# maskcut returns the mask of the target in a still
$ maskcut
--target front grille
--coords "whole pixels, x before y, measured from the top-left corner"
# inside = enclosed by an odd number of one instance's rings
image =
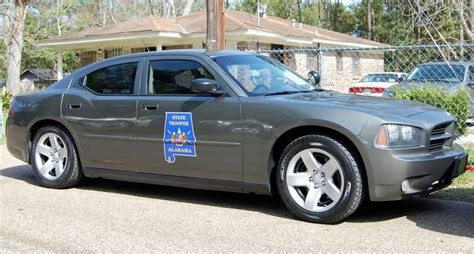
[[[445,142],[445,140],[444,139],[440,139],[438,140],[430,140],[430,143],[428,149],[429,151],[433,151],[440,150],[442,149]]]
[[[445,123],[437,125],[432,129],[429,143],[428,150],[431,152],[442,150],[445,147],[451,147],[452,145],[453,136],[454,130],[454,123],[452,122],[448,122],[450,123]]]
[[[441,124],[434,127],[431,133],[431,137],[432,136],[442,135],[446,133],[446,131],[447,127],[451,124],[449,123],[444,123],[446,124]]]

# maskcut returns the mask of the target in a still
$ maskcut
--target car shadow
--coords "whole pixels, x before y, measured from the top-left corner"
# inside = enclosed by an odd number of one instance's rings
[[[364,204],[350,217],[346,221],[350,223],[360,223],[386,221],[404,217],[413,222],[419,227],[428,230],[446,234],[474,238],[474,221],[472,217],[474,216],[474,203],[439,199],[431,196],[415,198],[400,201],[380,202],[368,202]]]
[[[459,236],[474,238],[474,221],[472,217],[474,213],[474,203],[443,200],[434,198],[414,198],[407,200],[388,202],[366,202],[351,216],[344,223],[365,223],[386,221],[404,217],[413,222],[419,227],[427,230]],[[86,179],[75,188],[91,191],[106,192],[157,199],[229,208],[241,209],[258,212],[291,220],[291,216],[282,203],[269,196],[201,190],[196,190],[172,187],[116,181],[103,179]],[[0,169],[0,175],[32,184],[37,185],[29,165]]]

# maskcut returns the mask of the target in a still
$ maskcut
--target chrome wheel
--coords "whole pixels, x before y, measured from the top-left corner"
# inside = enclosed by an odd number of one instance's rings
[[[62,138],[58,135],[53,133],[44,133],[39,139],[36,146],[35,151],[35,165],[38,170],[43,177],[49,180],[55,180],[60,177],[63,173],[67,163],[67,150],[66,145]]]
[[[344,176],[339,161],[331,154],[323,150],[316,148],[309,148],[297,153],[290,161],[286,173],[286,184],[291,198],[301,207],[312,212],[324,212],[331,208],[340,200],[344,186]]]

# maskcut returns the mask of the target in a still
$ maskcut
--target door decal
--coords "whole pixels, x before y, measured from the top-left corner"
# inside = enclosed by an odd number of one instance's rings
[[[196,150],[195,146],[196,138],[194,134],[192,116],[191,112],[166,112],[165,124],[164,133],[164,152],[165,160],[169,163],[174,163],[176,158],[174,157],[179,156],[196,157]]]

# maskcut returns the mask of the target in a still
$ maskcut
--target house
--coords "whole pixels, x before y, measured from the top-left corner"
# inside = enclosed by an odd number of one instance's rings
[[[39,68],[31,68],[23,71],[20,75],[20,82],[23,83],[21,87],[28,91],[31,91],[36,89],[40,89],[53,83],[58,80],[57,72],[53,69]]]
[[[74,50],[79,52],[81,64],[85,65],[105,58],[138,52],[173,49],[201,49],[206,39],[206,14],[203,10],[192,14],[171,19],[153,16],[136,19],[100,27],[91,28],[78,32],[37,42],[37,46],[52,47],[57,51],[58,78],[62,78],[62,52],[66,50]],[[386,46],[380,43],[348,35],[271,16],[266,16],[259,18],[254,14],[231,10],[225,10],[225,26],[226,48],[237,50],[253,50],[307,48],[374,48]],[[325,84],[331,84],[331,76],[338,77],[344,77],[352,81],[369,72],[383,71],[383,54],[348,54],[335,50],[327,52],[322,56],[302,51],[296,52],[287,52],[279,59],[298,72],[305,75],[310,70],[323,70]],[[332,71],[331,65],[338,66],[337,71]],[[328,72],[324,72],[325,68],[329,68]],[[360,67],[363,63],[365,68]]]

